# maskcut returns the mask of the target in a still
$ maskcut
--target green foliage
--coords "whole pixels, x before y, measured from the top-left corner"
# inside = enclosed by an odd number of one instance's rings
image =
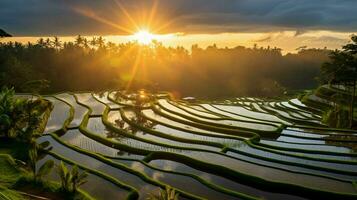
[[[357,190],[357,182],[355,181],[352,182],[352,183],[355,189]]]
[[[13,190],[7,189],[9,188],[1,187],[0,185],[0,199],[3,200],[22,200],[25,198],[22,195]]]
[[[77,191],[79,186],[80,186],[87,182],[86,181],[88,174],[85,172],[80,173],[77,166],[75,164],[72,168],[72,170],[68,169],[62,161],[61,161],[59,165],[57,167],[57,171],[59,176],[61,180],[61,184],[62,190],[66,191],[67,192],[73,192],[73,193]]]
[[[340,126],[345,126],[338,121],[332,123],[331,119],[340,120],[343,118],[348,120],[349,126],[351,129],[354,123],[353,118],[355,96],[357,77],[357,56],[356,58],[357,50],[357,36],[351,36],[352,43],[343,46],[343,51],[337,50],[331,53],[330,57],[330,61],[323,64],[321,68],[321,77],[320,79],[322,83],[334,84],[341,85],[345,87],[350,89],[351,99],[348,103],[350,108],[350,116],[347,118],[344,116],[346,112],[342,111],[343,109],[338,108],[331,111],[326,114],[327,121],[332,124]],[[342,114],[343,116],[338,117],[334,114]],[[339,106],[343,107],[344,103]]]
[[[28,165],[35,179],[36,176],[37,166],[36,164],[38,160],[38,155],[37,150],[33,149],[32,148],[29,152],[29,156]]]
[[[13,148],[18,148],[18,145],[25,146],[28,148],[28,156],[24,156],[28,163],[13,161],[13,167],[16,167],[20,169],[25,173],[30,172],[32,181],[37,184],[42,183],[42,178],[49,174],[54,166],[54,160],[47,160],[43,165],[37,166],[38,161],[43,157],[43,150],[49,146],[49,142],[45,142],[38,144],[35,140],[40,136],[42,127],[45,123],[44,122],[46,116],[52,108],[52,104],[48,101],[41,98],[34,99],[16,98],[14,89],[3,88],[0,94],[0,137],[5,141],[13,142]],[[85,174],[79,174],[78,171],[74,170],[74,177],[71,183],[77,187],[84,183]],[[6,192],[0,191],[2,198],[12,197],[8,195],[10,190],[3,190]],[[9,179],[9,175],[6,177],[0,175],[0,181],[9,181],[14,179]],[[10,173],[7,169],[3,170],[4,163],[0,163],[1,173]],[[35,85],[38,83],[26,83],[26,85]],[[44,85],[42,81],[40,85]]]
[[[66,167],[62,161],[61,161],[59,165],[57,167],[57,172],[60,178],[61,182],[61,188],[65,191],[71,191],[71,181],[70,172],[67,167]]]
[[[48,142],[37,144],[36,139],[41,134],[39,131],[43,120],[43,114],[51,108],[51,103],[40,98],[35,100],[21,98],[16,98],[14,89],[3,88],[0,94],[0,133],[2,133],[5,138],[14,140],[20,142],[20,145],[28,146],[28,159],[27,166],[33,175],[35,180],[39,180],[50,172],[53,166],[53,161],[48,161],[37,170],[36,162],[40,159],[39,153],[45,148],[49,146]]]
[[[39,169],[36,175],[37,178],[40,179],[49,174],[54,166],[54,161],[52,160],[47,160]]]
[[[35,142],[30,146],[32,147],[29,151],[29,156],[28,167],[29,167],[31,171],[35,181],[41,181],[43,177],[49,174],[53,168],[54,166],[54,161],[52,160],[47,160],[38,170],[37,167],[37,162],[42,158],[39,156],[39,152],[40,154],[42,150],[49,146],[49,142],[44,142],[40,144],[38,144]]]
[[[91,200],[95,200],[87,194],[81,191],[74,193],[76,194],[71,194],[64,192],[61,188],[59,183],[50,181],[34,181],[33,177],[23,176],[10,188],[16,189],[27,188],[27,189],[32,191],[39,192],[39,196],[42,196],[46,198],[46,197],[52,199],[55,197],[55,199],[62,199]],[[22,197],[21,200],[23,199]]]
[[[82,173],[80,173],[77,166],[75,166],[77,165],[73,166],[71,173],[72,177],[71,176],[72,188],[73,186],[72,190],[73,192],[77,191],[77,188],[82,185],[86,183],[87,182],[86,177],[87,179],[88,175],[86,172]]]
[[[349,110],[347,110],[341,107],[341,106],[337,106],[333,108],[324,113],[322,117],[322,122],[326,124],[330,127],[339,128],[349,128],[349,116],[350,118]]]
[[[356,75],[354,71],[353,67],[356,63],[354,56],[348,53],[342,51],[336,50],[336,51],[332,52],[330,56],[331,61],[329,62],[324,63],[321,68],[321,79],[323,83],[327,83],[340,84],[344,85],[354,79],[354,75]]]
[[[150,198],[149,196],[148,200],[178,200],[179,194],[172,188],[168,186],[165,189],[165,190],[160,189],[160,191],[159,195],[154,194],[150,194]]]
[[[28,81],[21,85],[20,87],[22,91],[26,91],[31,93],[33,94],[37,94],[41,91],[45,89],[50,87],[50,82],[47,80],[43,79],[41,80],[34,80]]]
[[[0,154],[0,199],[8,200],[20,200],[25,199],[20,195],[15,191],[8,188],[12,186],[12,185],[20,179],[23,174],[17,167],[16,164],[15,160],[9,155],[5,154]]]
[[[10,156],[6,154],[5,155],[1,154],[0,155],[0,184],[5,185],[7,185],[8,183],[12,183],[17,181],[16,180],[21,176],[21,171],[16,167],[16,163],[14,159]]]
[[[22,141],[29,143],[33,140],[34,137],[37,137],[41,134],[40,131],[43,120],[44,113],[50,111],[52,108],[52,104],[48,101],[41,98],[34,100],[22,98],[15,98],[15,92],[13,88],[9,89],[5,87],[1,90],[0,95],[0,134],[8,138],[13,138],[17,140]]]

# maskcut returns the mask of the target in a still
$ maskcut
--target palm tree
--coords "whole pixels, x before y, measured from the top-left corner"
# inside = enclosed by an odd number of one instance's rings
[[[116,44],[112,42],[108,42],[107,45],[108,49],[112,52],[117,52],[118,48]]]
[[[51,46],[51,42],[50,38],[47,38],[45,41],[45,46],[46,48],[50,48]]]
[[[52,44],[54,48],[58,50],[59,49],[60,49],[62,45],[61,42],[57,36],[56,35],[53,39]]]
[[[103,48],[105,44],[105,41],[101,35],[97,40],[97,44],[99,48]]]
[[[85,49],[89,49],[89,42],[87,38],[84,38],[83,41],[83,46]]]
[[[45,47],[46,47],[46,41],[42,38],[41,38],[37,40],[37,45],[42,48]]]
[[[75,40],[75,45],[78,46],[82,46],[84,41],[84,38],[80,35],[78,35]]]
[[[90,42],[89,42],[92,47],[96,47],[97,43],[97,38],[95,37],[94,36]]]
[[[3,88],[1,92],[0,93],[0,131],[6,138],[15,137],[15,132],[13,129],[14,119],[15,121],[14,116],[19,116],[19,113],[15,112],[14,99],[14,93],[15,95],[14,89]],[[18,104],[20,104],[21,103],[19,101]],[[22,102],[21,102],[22,105],[24,103]]]

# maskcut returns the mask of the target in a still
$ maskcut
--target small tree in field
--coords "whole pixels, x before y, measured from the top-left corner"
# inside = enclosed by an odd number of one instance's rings
[[[353,123],[354,105],[356,89],[357,73],[357,36],[351,36],[352,43],[343,46],[343,51],[337,50],[331,53],[330,57],[330,61],[323,64],[321,68],[322,78],[321,76],[323,82],[331,84],[335,84],[342,85],[349,89],[351,95],[349,119],[349,124],[352,129]]]
[[[172,188],[168,186],[167,187],[166,185],[165,190],[160,189],[160,191],[159,195],[154,194],[150,194],[149,198],[146,199],[150,200],[178,200],[179,198],[179,193],[176,192],[175,189]]]
[[[61,161],[57,168],[58,175],[60,176],[61,182],[61,187],[63,191],[75,193],[81,185],[85,184],[87,181],[88,173],[84,171],[85,172],[80,173],[77,165],[74,165],[71,170],[65,166],[65,164]]]

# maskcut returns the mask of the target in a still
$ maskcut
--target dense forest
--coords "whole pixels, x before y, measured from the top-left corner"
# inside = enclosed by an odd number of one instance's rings
[[[79,36],[72,42],[62,42],[56,37],[52,39],[40,39],[35,43],[22,44],[15,42],[0,43],[0,84],[15,88],[19,92],[29,92],[29,85],[38,80],[42,80],[40,85],[44,87],[43,80],[47,80],[49,84],[42,92],[49,93],[64,91],[115,89],[134,89],[143,88],[158,91],[164,90],[173,92],[180,96],[189,96],[217,98],[221,97],[246,95],[251,96],[271,96],[280,95],[286,91],[313,88],[318,84],[315,79],[319,75],[321,64],[329,59],[330,50],[324,49],[301,49],[295,54],[282,55],[280,48],[265,48],[256,46],[249,48],[238,46],[234,48],[218,48],[215,44],[204,49],[194,45],[190,51],[181,47],[173,48],[164,46],[159,42],[154,41],[149,45],[142,45],[136,42],[131,42],[123,44],[115,44],[111,42],[107,42],[101,37],[89,39]]]

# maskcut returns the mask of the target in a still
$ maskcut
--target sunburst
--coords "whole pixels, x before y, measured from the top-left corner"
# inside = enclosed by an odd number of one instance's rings
[[[154,39],[155,41],[156,36],[148,31],[149,30],[141,30],[139,31],[133,35],[134,40],[135,40],[142,44],[146,45],[150,44]]]

